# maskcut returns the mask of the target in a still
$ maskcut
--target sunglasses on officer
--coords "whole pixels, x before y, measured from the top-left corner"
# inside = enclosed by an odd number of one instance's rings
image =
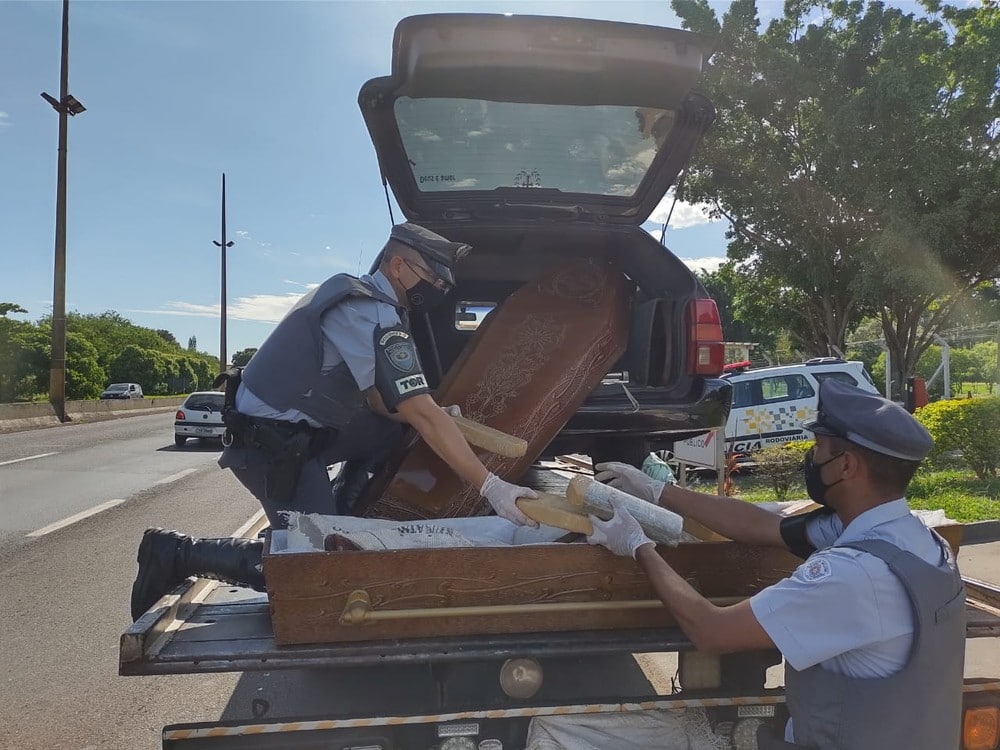
[[[436,274],[420,265],[415,265],[408,260],[403,258],[404,263],[420,280],[425,282],[444,294],[450,293],[454,283]]]

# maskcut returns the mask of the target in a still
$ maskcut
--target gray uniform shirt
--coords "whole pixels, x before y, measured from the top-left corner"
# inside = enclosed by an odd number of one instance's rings
[[[750,601],[752,612],[790,665],[801,671],[817,664],[833,672],[859,678],[886,677],[899,671],[907,661],[913,641],[913,617],[910,601],[900,580],[881,559],[855,549],[830,549],[833,544],[881,538],[933,565],[943,564],[941,550],[920,519],[911,514],[904,497],[873,508],[854,519],[845,529],[836,514],[813,519],[806,528],[809,540],[818,549],[788,578],[756,594]],[[786,729],[786,741],[794,741],[791,721]]]
[[[323,334],[323,362],[322,371],[326,372],[342,363],[346,363],[361,392],[375,385],[375,353],[373,341],[374,331],[377,327],[385,328],[398,325],[401,321],[395,307],[379,301],[360,297],[349,297],[325,313],[321,322]],[[295,422],[303,419],[313,427],[322,427],[319,423],[299,410],[291,409],[284,411],[277,410],[256,396],[245,384],[241,384],[236,396],[236,407],[239,412],[251,416]],[[399,299],[387,278],[380,270],[373,274],[362,276],[361,280],[371,285],[392,299]]]

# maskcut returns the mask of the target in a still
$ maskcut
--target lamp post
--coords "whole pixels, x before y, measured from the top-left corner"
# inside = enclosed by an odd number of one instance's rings
[[[228,370],[226,331],[227,324],[226,309],[227,294],[226,289],[226,250],[234,245],[234,241],[226,241],[226,197],[225,176],[223,172],[222,177],[221,229],[221,242],[213,240],[213,244],[221,249],[221,304],[220,327],[220,373]]]
[[[63,0],[62,21],[60,96],[58,100],[47,93],[40,94],[55,110],[59,115],[57,170],[57,189],[55,235],[54,282],[50,366],[50,384],[49,399],[60,422],[66,422],[65,399],[66,315],[65,308],[66,250],[66,177],[68,117],[82,113],[86,109],[77,99],[68,93],[69,0]]]

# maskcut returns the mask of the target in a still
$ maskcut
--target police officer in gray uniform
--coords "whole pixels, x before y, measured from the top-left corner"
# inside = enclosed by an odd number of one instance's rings
[[[763,730],[758,740],[763,750],[814,748],[821,750],[943,750],[959,742],[965,639],[965,591],[949,544],[909,512],[904,492],[914,472],[933,444],[925,428],[899,405],[866,391],[828,379],[821,384],[818,417],[804,426],[815,434],[816,444],[805,460],[806,492],[821,508],[801,516],[785,519],[737,499],[703,494],[657,482],[635,468],[615,462],[597,465],[599,480],[700,522],[734,541],[786,547],[806,560],[791,576],[736,605],[719,608],[700,595],[660,557],[635,520],[621,507],[607,523],[593,518],[595,531],[588,540],[639,561],[662,600],[696,647],[711,654],[777,648],[785,659],[787,703],[790,715],[783,737],[773,737]]]
[[[497,514],[515,523],[537,526],[516,507],[516,498],[537,496],[532,490],[504,482],[486,469],[469,447],[450,415],[457,415],[457,407],[441,408],[434,402],[407,324],[409,311],[426,311],[442,301],[454,286],[453,265],[471,249],[415,224],[394,225],[374,274],[357,278],[340,273],[306,294],[280,322],[242,372],[232,371],[226,374],[225,447],[218,465],[230,469],[260,502],[273,529],[287,525],[282,511],[329,514],[349,514],[354,491],[341,492],[337,507],[326,466],[345,461],[347,476],[357,472],[365,482],[368,468],[386,457],[407,423],[461,477],[476,486]],[[134,619],[191,574],[264,588],[260,568],[262,545],[258,540],[195,539],[173,531],[148,529],[138,551],[139,571],[131,593]]]

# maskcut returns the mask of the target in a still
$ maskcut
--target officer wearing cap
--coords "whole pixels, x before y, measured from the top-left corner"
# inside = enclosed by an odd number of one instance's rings
[[[457,474],[476,487],[498,515],[518,524],[536,525],[515,506],[517,497],[536,497],[534,491],[505,482],[487,470],[466,443],[450,415],[458,415],[458,407],[441,408],[434,402],[408,327],[408,313],[426,311],[443,301],[454,285],[453,265],[471,249],[418,225],[409,223],[393,226],[374,273],[357,278],[340,273],[307,293],[284,317],[243,370],[226,373],[225,446],[218,465],[230,469],[260,502],[273,529],[286,527],[283,511],[329,514],[348,513],[371,468],[384,459],[408,423]],[[260,544],[231,540],[196,540],[176,532],[152,529],[145,534],[139,550],[139,570],[132,596],[133,618],[137,618],[163,594],[189,575],[213,577],[263,588],[259,570]],[[336,500],[327,475],[327,465],[345,463]]]
[[[595,533],[587,540],[636,559],[652,581],[659,596],[697,648],[714,654],[776,648],[783,654],[789,718],[782,738],[762,730],[758,740],[761,749],[874,750],[893,747],[926,750],[954,747],[960,734],[961,697],[965,636],[964,588],[949,544],[910,513],[903,493],[933,441],[925,428],[902,407],[875,394],[828,379],[820,387],[818,415],[805,427],[814,433],[816,441],[804,464],[806,491],[821,508],[803,516],[783,518],[738,499],[703,494],[655,481],[633,467],[615,462],[597,465],[598,479],[699,522],[734,541],[787,548],[806,560],[791,576],[734,606],[718,607],[701,596],[662,559],[634,519],[620,506],[610,521],[593,520]]]

